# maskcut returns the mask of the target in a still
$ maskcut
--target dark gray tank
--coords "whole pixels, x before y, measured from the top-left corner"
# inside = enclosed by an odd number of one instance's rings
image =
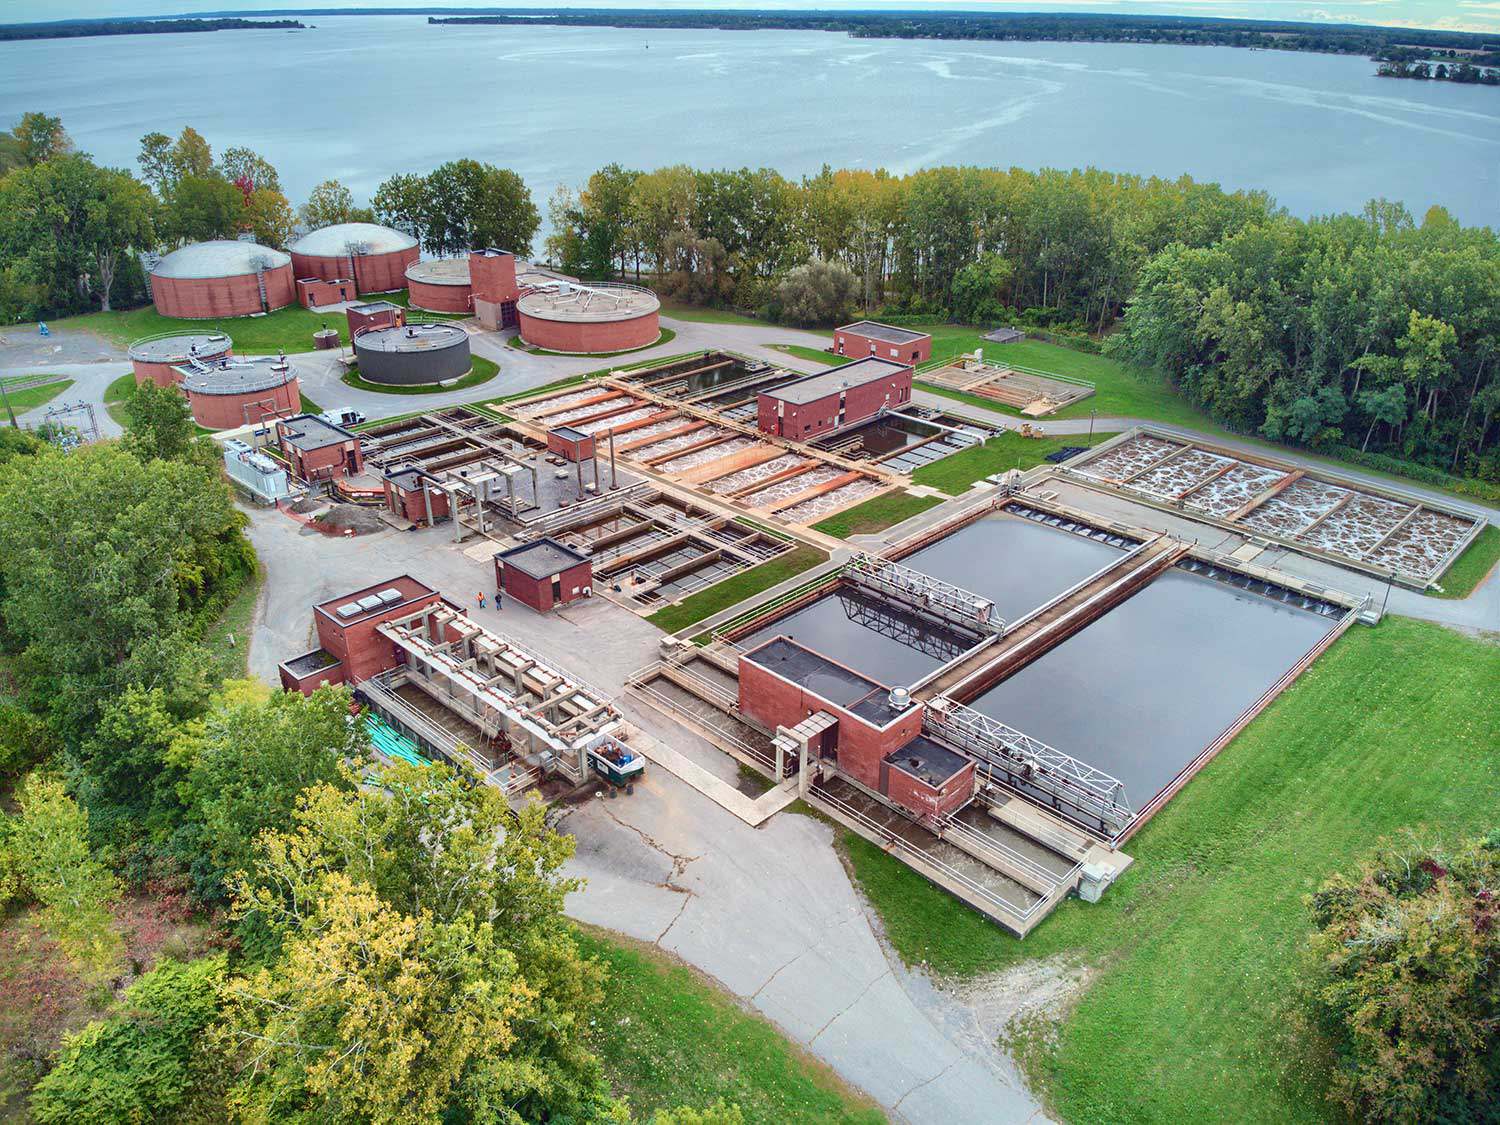
[[[365,330],[356,335],[353,344],[361,377],[370,382],[401,386],[439,384],[455,380],[469,373],[472,363],[468,334],[461,326],[447,323],[417,322],[403,326]]]

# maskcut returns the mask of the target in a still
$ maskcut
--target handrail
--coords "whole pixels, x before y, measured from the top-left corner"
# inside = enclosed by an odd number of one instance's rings
[[[223,337],[232,349],[233,338],[229,333],[219,330],[205,331],[200,333],[191,331],[178,330],[161,332],[140,337],[133,340],[127,345],[127,356],[134,358],[131,354],[136,347],[162,340],[190,336],[202,335],[210,338]]]
[[[889,848],[901,851],[936,869],[945,877],[957,883],[973,894],[1023,921],[1028,921],[1049,900],[1044,896],[1039,896],[1037,902],[1024,906],[1018,905],[933,856],[914,847],[901,837],[841,799],[826,791],[821,785],[815,783],[810,786],[809,795],[817,801],[827,804],[876,834]]]
[[[975,847],[984,848],[995,852],[1033,878],[1051,885],[1070,880],[1078,871],[1082,864],[1073,861],[1068,872],[1059,876],[1007,845],[957,820],[950,814],[931,818],[938,831],[934,833],[941,837],[950,833],[973,843]]]

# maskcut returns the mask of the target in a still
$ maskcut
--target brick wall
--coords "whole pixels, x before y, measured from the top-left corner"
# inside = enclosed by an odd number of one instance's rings
[[[894,344],[840,329],[834,332],[834,347],[837,354],[858,358],[871,355],[884,359],[915,365],[922,363],[931,358],[932,338],[924,334],[920,339],[904,344]]]
[[[630,319],[610,322],[578,323],[551,320],[530,316],[521,310],[518,319],[519,334],[526,343],[552,351],[594,354],[629,350],[644,347],[656,342],[660,335],[659,314],[655,311]]]
[[[938,787],[934,787],[893,765],[886,765],[884,772],[885,785],[881,790],[890,800],[919,815],[938,815],[950,813],[965,803],[973,793],[976,766],[970,761],[961,770]]]

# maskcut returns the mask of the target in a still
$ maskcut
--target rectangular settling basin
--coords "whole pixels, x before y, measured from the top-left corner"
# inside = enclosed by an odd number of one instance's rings
[[[1122,548],[998,512],[970,524],[901,560],[901,564],[995,600],[995,612],[1007,621],[1018,618],[1119,558]],[[889,686],[910,684],[969,648],[979,639],[956,630],[944,629],[859,590],[845,587],[773,622],[739,642],[747,648],[784,633],[825,655]]]
[[[970,703],[972,707],[1122,780],[1133,808],[1140,809],[1336,625],[1336,619],[1244,592],[1220,581],[1174,568],[1111,611]]]

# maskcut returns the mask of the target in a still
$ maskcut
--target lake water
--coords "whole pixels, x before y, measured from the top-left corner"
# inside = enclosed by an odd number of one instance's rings
[[[34,108],[61,115],[80,147],[111,164],[133,165],[140,135],[195,125],[216,148],[246,144],[274,161],[295,204],[321,179],[340,178],[362,199],[386,176],[467,155],[511,167],[525,177],[542,209],[557,184],[577,185],[610,160],[642,169],[683,161],[698,166],[771,166],[792,177],[829,165],[907,170],[959,162],[1027,168],[1090,166],[1266,189],[1295,214],[1357,209],[1372,195],[1402,200],[1417,214],[1440,203],[1465,222],[1500,225],[1500,89],[1375,78],[1366,58],[1208,48],[1107,44],[957,43],[855,40],[839,34],[432,26],[419,17],[306,17],[316,30],[120,37],[0,44],[0,121]]]

